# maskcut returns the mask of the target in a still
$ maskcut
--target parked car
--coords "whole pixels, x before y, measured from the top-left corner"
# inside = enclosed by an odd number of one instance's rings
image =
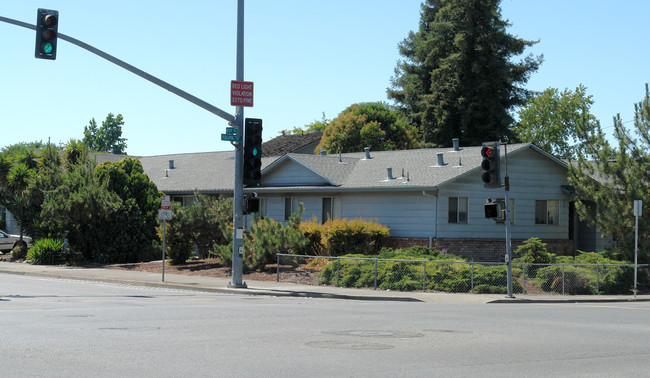
[[[21,243],[24,243],[25,247],[27,247],[32,244],[32,239],[24,235],[22,242],[19,235],[8,234],[0,229],[0,251],[5,252],[11,251],[15,247]]]

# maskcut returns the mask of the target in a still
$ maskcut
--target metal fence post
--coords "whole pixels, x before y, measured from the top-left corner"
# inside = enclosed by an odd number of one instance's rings
[[[599,291],[599,265],[596,265],[597,276],[596,287],[596,294],[600,294]]]
[[[564,295],[564,264],[562,264],[562,295]]]
[[[426,291],[426,267],[427,263],[425,260],[423,263],[423,291]]]
[[[562,295],[565,295],[565,268],[563,263],[562,266]]]
[[[522,294],[526,295],[526,263],[523,263],[523,274],[522,279]]]
[[[375,258],[374,261],[374,290],[377,290],[377,258]]]
[[[278,254],[276,254],[276,269],[277,273],[276,282],[279,282],[280,278],[280,255]]]
[[[471,282],[470,293],[473,293],[474,291],[474,262],[472,259],[471,266]]]
[[[336,285],[338,288],[339,284],[339,280],[340,262],[340,257],[337,257],[337,262],[336,279]]]

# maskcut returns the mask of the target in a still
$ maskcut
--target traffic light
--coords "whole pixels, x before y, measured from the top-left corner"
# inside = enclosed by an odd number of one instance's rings
[[[483,159],[481,166],[483,170],[482,179],[485,188],[501,188],[500,167],[500,147],[499,142],[484,142],[481,151],[481,155]]]
[[[58,27],[58,22],[59,16],[58,11],[39,8],[37,12],[36,37],[35,50],[35,57],[41,59],[55,60],[56,58]]]
[[[245,200],[245,207],[243,213],[246,214],[256,213],[259,212],[260,199],[256,197],[246,197]]]
[[[246,118],[244,128],[244,151],[243,174],[243,184],[249,186],[258,186],[261,178],[261,161],[262,151],[261,147],[262,141],[262,120],[260,119]]]
[[[492,201],[489,197],[484,205],[485,218],[488,219],[493,219],[500,220],[502,217],[503,210],[501,204],[497,202],[493,201]]]

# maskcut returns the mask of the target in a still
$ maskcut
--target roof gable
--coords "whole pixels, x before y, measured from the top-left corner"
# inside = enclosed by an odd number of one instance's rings
[[[310,164],[309,158],[316,156],[314,155],[286,154],[275,161],[262,171],[262,179],[260,183],[263,186],[320,186],[324,185],[335,186],[338,184],[316,169],[315,164]]]
[[[322,136],[322,132],[316,133],[292,134],[278,136],[262,144],[262,151],[265,156],[281,156],[288,153],[301,153],[312,154],[320,141]]]

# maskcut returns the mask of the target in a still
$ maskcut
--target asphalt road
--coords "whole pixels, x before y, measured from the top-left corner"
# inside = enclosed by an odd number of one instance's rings
[[[0,274],[0,375],[9,377],[44,376],[86,377],[277,376],[289,377],[340,376],[376,377],[471,376],[647,376],[650,372],[650,337],[650,302],[581,304],[490,304],[359,301],[219,294],[105,283]]]

